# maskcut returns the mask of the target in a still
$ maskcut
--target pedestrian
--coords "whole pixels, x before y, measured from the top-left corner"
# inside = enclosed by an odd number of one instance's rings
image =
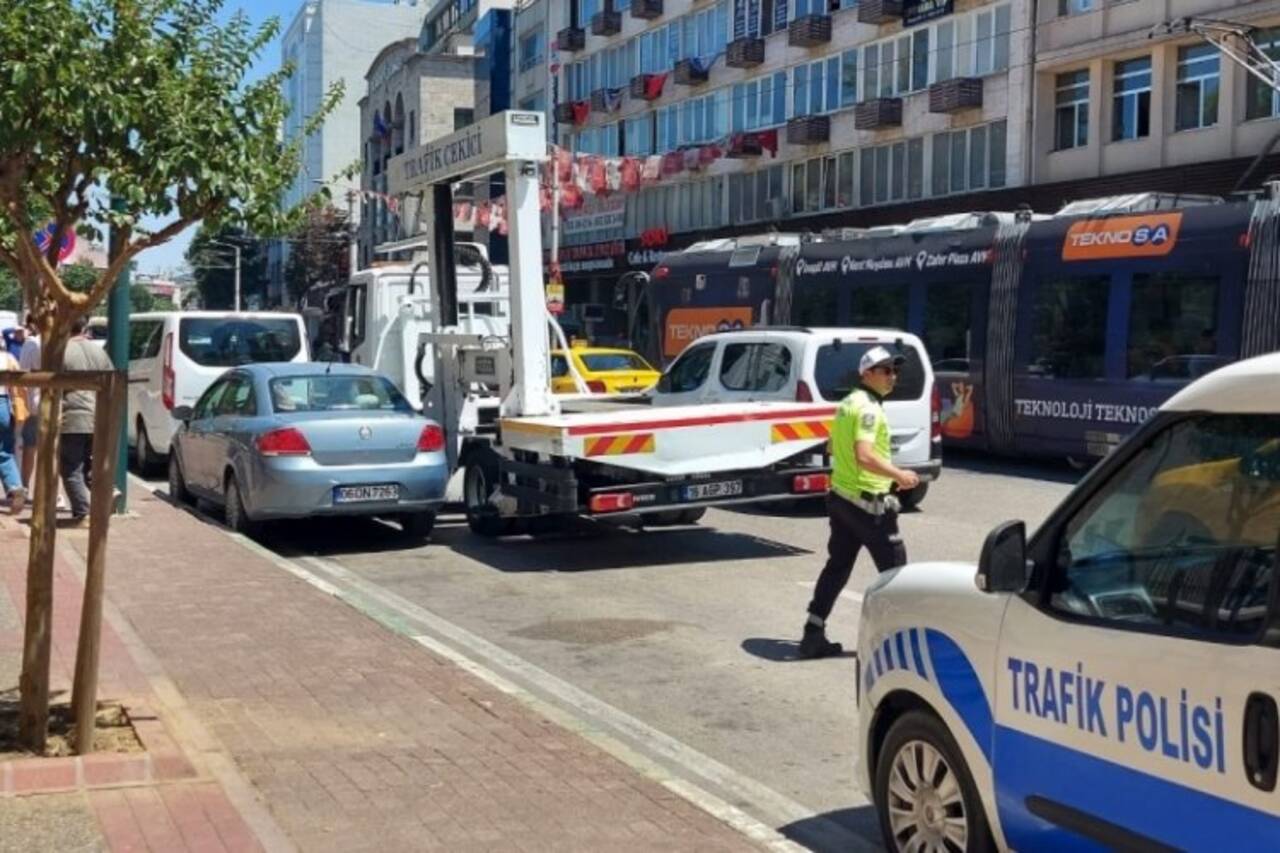
[[[64,394],[61,417],[61,435],[59,453],[60,474],[71,506],[72,527],[81,527],[87,525],[90,506],[92,447],[95,424],[96,393],[92,391],[69,391]],[[68,342],[64,358],[64,372],[109,371],[115,368],[103,349],[85,336],[86,322],[82,317],[72,323],[72,339]]]
[[[839,403],[831,435],[832,474],[831,489],[827,496],[830,528],[828,559],[817,581],[800,645],[801,658],[821,658],[842,654],[843,646],[826,638],[825,626],[836,600],[850,578],[858,552],[865,545],[881,573],[906,563],[906,552],[898,528],[898,500],[890,491],[895,485],[902,490],[912,489],[920,483],[917,474],[892,465],[890,429],[882,406],[884,398],[893,391],[904,357],[890,353],[884,346],[875,346],[862,355],[859,364],[860,385]]]
[[[11,386],[1,386],[0,391],[0,482],[8,498],[10,514],[18,515],[26,504],[26,492],[15,455],[16,433],[27,418],[26,401],[21,389]],[[0,352],[0,371],[20,371],[17,359],[6,349]]]
[[[33,387],[25,389],[28,417],[23,423],[21,434],[22,451],[21,456],[21,466],[22,480],[27,490],[32,488],[32,478],[35,465],[38,431],[38,417],[40,398],[40,389]],[[26,317],[26,334],[18,359],[20,369],[27,372],[35,372],[41,370],[41,339],[32,315],[28,313]]]

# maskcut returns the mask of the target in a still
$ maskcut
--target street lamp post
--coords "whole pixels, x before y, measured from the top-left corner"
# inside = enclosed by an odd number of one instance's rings
[[[209,240],[207,243],[233,249],[235,253],[234,278],[234,295],[233,310],[237,312],[241,311],[241,247],[237,244],[216,240]]]

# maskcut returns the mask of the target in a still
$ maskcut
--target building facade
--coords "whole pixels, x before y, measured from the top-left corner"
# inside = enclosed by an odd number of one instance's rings
[[[558,143],[581,154],[649,156],[714,145],[720,155],[626,197],[623,211],[587,209],[566,219],[564,267],[570,286],[580,270],[604,282],[627,268],[649,266],[655,251],[688,243],[696,235],[737,230],[806,230],[837,218],[842,224],[894,220],[932,201],[1022,185],[1028,176],[1028,121],[1031,86],[1031,4],[997,0],[861,0],[634,0],[621,9],[604,0],[551,0],[549,27],[555,32],[561,63],[558,103],[552,105]]]
[[[282,130],[283,140],[289,144],[299,138],[308,119],[318,111],[328,90],[337,81],[345,83],[344,96],[319,129],[303,142],[301,170],[282,201],[292,207],[320,188],[318,182],[329,182],[334,199],[342,199],[346,191],[359,185],[358,180],[335,180],[338,173],[361,158],[358,102],[364,90],[361,84],[372,59],[388,44],[420,33],[425,9],[414,0],[399,2],[375,2],[371,0],[305,0],[283,35],[281,60],[295,67],[293,75],[284,83],[289,112]],[[271,244],[268,253],[268,299],[279,304],[284,295],[284,273],[289,244],[278,241]]]
[[[424,54],[419,51],[417,37],[402,39],[383,48],[365,74],[365,95],[359,100],[359,128],[352,131],[359,142],[362,167],[360,177],[361,198],[358,237],[358,263],[363,269],[374,261],[407,258],[408,252],[376,253],[374,249],[417,234],[417,200],[405,199],[393,208],[387,201],[387,166],[391,158],[423,142],[448,134],[473,122],[475,87],[475,57],[469,54]]]

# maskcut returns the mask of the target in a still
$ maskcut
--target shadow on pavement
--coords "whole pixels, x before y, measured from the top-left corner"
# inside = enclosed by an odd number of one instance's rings
[[[876,849],[883,849],[878,823],[874,807],[869,805],[846,808],[820,814],[781,827],[777,830],[786,838],[816,853],[833,853],[847,849],[847,842],[845,838],[835,839],[831,831],[832,825],[860,836]]]
[[[1027,459],[1011,459],[968,450],[948,449],[944,455],[942,475],[944,479],[948,468],[983,474],[989,474],[1034,480],[1041,480],[1075,485],[1086,473],[1088,469],[1080,470],[1073,469],[1065,460]]]
[[[771,662],[803,662],[799,656],[799,641],[790,639],[762,638],[748,638],[742,642],[741,647],[744,651],[753,656]],[[847,649],[835,658],[852,658],[857,656],[853,650]]]
[[[463,525],[438,530],[432,541],[496,570],[510,573],[548,571],[571,572],[656,567],[757,559],[773,559],[811,554],[809,550],[758,537],[703,528],[658,528],[645,532],[608,525],[579,524],[560,532],[533,537],[521,536],[487,539],[474,535]]]

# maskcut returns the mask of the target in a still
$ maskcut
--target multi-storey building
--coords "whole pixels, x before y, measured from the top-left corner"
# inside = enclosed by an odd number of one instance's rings
[[[387,167],[391,158],[426,141],[446,135],[473,122],[475,90],[475,57],[469,54],[420,53],[417,38],[406,38],[386,46],[374,60],[365,76],[366,94],[359,101],[362,172],[358,262],[362,268],[377,260],[390,260],[408,256],[407,252],[375,254],[375,247],[387,246],[416,232],[416,199],[398,200],[394,207],[387,196]]]
[[[318,189],[318,182],[333,182],[340,171],[361,158],[358,100],[364,92],[361,83],[371,61],[387,44],[418,33],[423,21],[423,8],[414,0],[402,2],[371,2],[367,0],[305,0],[283,35],[280,58],[294,67],[294,73],[284,85],[284,95],[290,109],[282,133],[286,143],[298,139],[307,121],[318,112],[326,93],[335,82],[344,82],[344,96],[317,131],[308,136],[303,145],[302,167],[282,201],[287,206],[295,206]],[[268,248],[269,301],[281,302],[288,243],[275,241]],[[359,182],[339,179],[330,186],[335,198],[340,198]]]
[[[850,225],[906,219],[942,199],[1023,184],[1028,173],[1028,100],[1032,89],[1031,36],[1033,4],[1000,0],[636,0],[620,9],[608,0],[553,0],[550,17],[563,66],[554,114],[558,143],[583,154],[648,156],[716,143],[724,156],[626,196],[623,215],[603,216],[589,208],[583,213],[604,228],[576,228],[566,219],[564,263],[572,300],[606,301],[604,289],[623,268],[648,265],[652,249],[686,244],[697,235],[745,228],[803,230],[835,222]],[[595,275],[591,293],[583,292],[581,271]]]

